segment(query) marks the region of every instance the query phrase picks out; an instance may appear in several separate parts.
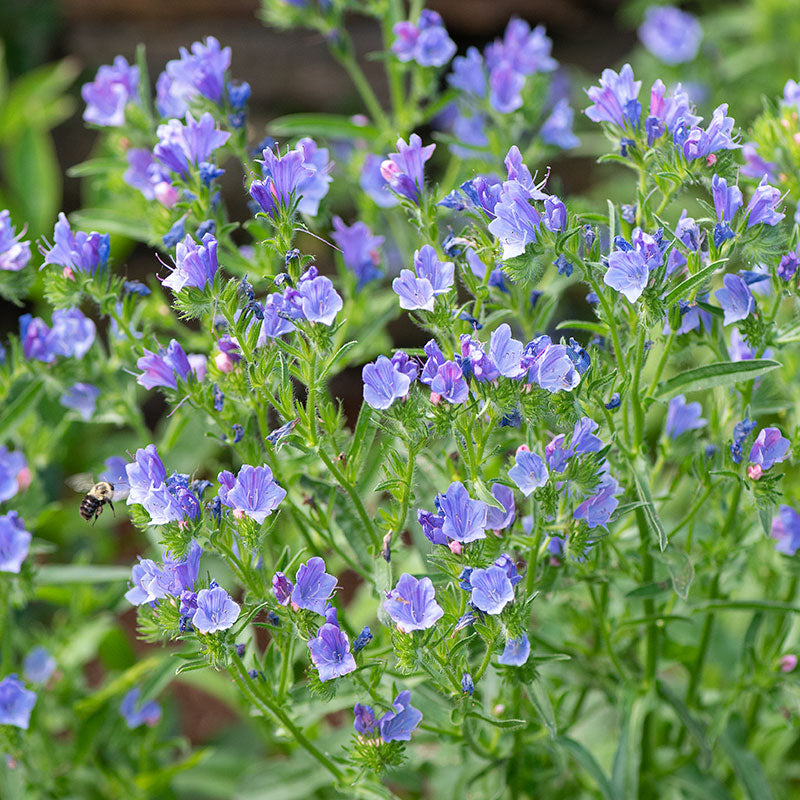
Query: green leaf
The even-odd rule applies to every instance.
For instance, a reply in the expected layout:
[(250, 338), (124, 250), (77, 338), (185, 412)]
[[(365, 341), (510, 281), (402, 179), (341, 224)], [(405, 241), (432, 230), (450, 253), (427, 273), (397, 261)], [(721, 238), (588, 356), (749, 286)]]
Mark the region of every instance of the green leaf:
[(732, 797), (722, 784), (705, 770), (701, 770), (696, 764), (687, 764), (669, 777), (669, 781), (675, 784), (691, 798), (695, 800), (732, 800)]
[(589, 776), (593, 779), (605, 800), (618, 800), (618, 796), (606, 775), (592, 754), (580, 743), (568, 737), (562, 736), (555, 739), (555, 743), (564, 748), (578, 763)]
[(774, 344), (780, 345), (800, 341), (800, 319), (798, 319), (789, 323), (778, 330), (772, 340)]
[(43, 389), (43, 382), (41, 378), (36, 378), (11, 400), (3, 399), (3, 411), (0, 417), (0, 441), (7, 439), (16, 428), (27, 412), (35, 410), (35, 406)]
[(564, 320), (556, 325), (556, 330), (570, 329), (585, 330), (603, 336), (607, 335), (607, 326), (601, 323), (592, 322), (583, 320)]
[(712, 754), (711, 746), (707, 739), (704, 725), (694, 717), (686, 705), (666, 684), (659, 682), (657, 686), (657, 691), (660, 697), (671, 706), (683, 724), (687, 731), (695, 740), (701, 749), (702, 761), (701, 766), (707, 767), (711, 764)]
[(51, 586), (69, 584), (95, 584), (129, 580), (131, 575), (131, 567), (110, 565), (72, 564), (45, 564), (38, 568), (35, 577), (35, 583), (39, 586)]
[(487, 715), (474, 710), (466, 711), (466, 717), (472, 717), (481, 720), (498, 728), (511, 730), (525, 728), (528, 724), (527, 720), (517, 719), (504, 719)]
[(772, 528), (772, 521), (774, 509), (772, 506), (768, 508), (762, 508), (758, 509), (759, 520), (760, 520), (765, 536), (770, 537)]
[(532, 703), (549, 733), (551, 738), (557, 737), (557, 724), (552, 704), (543, 680), (540, 678), (528, 685), (528, 693)]
[(649, 528), (655, 534), (658, 541), (660, 550), (663, 552), (668, 545), (667, 535), (654, 504), (650, 489), (646, 481), (641, 476), (648, 474), (647, 468), (639, 461), (630, 472), (633, 478), (639, 498), (642, 502), (642, 508)]
[(629, 697), (623, 702), (621, 731), (612, 769), (612, 785), (617, 795), (622, 798), (635, 798), (639, 796), (639, 774), (641, 762), (642, 729), (651, 703), (651, 694)]
[(629, 599), (646, 598), (662, 594), (668, 590), (668, 583), (655, 583), (655, 582), (640, 586), (626, 594), (625, 597)]
[(70, 215), (71, 222), (80, 228), (86, 230), (96, 230), (147, 243), (151, 241), (151, 233), (147, 226), (143, 226), (140, 221), (123, 210), (95, 208), (85, 208)]
[(57, 213), (61, 195), (61, 172), (51, 137), (47, 132), (30, 130), (9, 144), (4, 158), (5, 176), (14, 197), (18, 219), (24, 219), (29, 223), (31, 235), (45, 233), (51, 226)]
[(359, 138), (374, 139), (379, 133), (373, 125), (356, 125), (349, 117), (332, 114), (318, 113), (300, 113), (283, 116), (272, 120), (268, 126), (269, 131), (274, 135), (286, 137), (322, 137), (332, 139), (352, 139)]
[(745, 746), (747, 734), (743, 720), (737, 715), (732, 715), (727, 727), (721, 736), (719, 741), (727, 755), (740, 783), (751, 800), (773, 800), (774, 796), (768, 782), (762, 766), (757, 757), (749, 750)]
[(800, 606), (782, 602), (762, 600), (709, 600), (692, 605), (692, 613), (700, 613), (719, 610), (744, 611), (763, 611), (781, 613), (791, 612), (800, 614)]
[(756, 359), (738, 362), (719, 362), (683, 371), (667, 380), (660, 383), (653, 396), (659, 399), (665, 399), (683, 391), (706, 391), (716, 387), (734, 384), (743, 381), (751, 380), (781, 367), (781, 363), (770, 359)]
[(684, 299), (696, 288), (702, 285), (706, 280), (712, 276), (719, 266), (729, 259), (721, 259), (710, 264), (695, 274), (688, 277), (664, 296), (663, 301), (668, 307), (679, 300)]
[(689, 589), (694, 577), (694, 569), (689, 557), (685, 552), (674, 547), (669, 547), (660, 554), (659, 559), (667, 568), (671, 578), (673, 588), (677, 595), (685, 601), (688, 597)]

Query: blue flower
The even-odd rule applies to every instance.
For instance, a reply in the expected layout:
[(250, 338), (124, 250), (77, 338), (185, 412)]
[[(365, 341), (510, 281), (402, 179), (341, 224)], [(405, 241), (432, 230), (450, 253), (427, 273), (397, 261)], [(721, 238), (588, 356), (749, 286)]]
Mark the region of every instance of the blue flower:
[(522, 91), (525, 85), (525, 76), (514, 69), (510, 63), (501, 63), (491, 71), (489, 78), (489, 85), (490, 89), (489, 98), (490, 104), (493, 109), (503, 114), (512, 113), (523, 106)]
[(92, 274), (105, 268), (108, 260), (110, 245), (110, 239), (109, 234), (100, 234), (96, 232), (87, 233), (80, 231), (73, 234), (66, 216), (61, 212), (54, 228), (54, 244), (47, 249), (41, 249), (44, 256), (44, 265), (53, 264), (72, 270)]
[(400, 307), (406, 310), (420, 310), (433, 311), (435, 298), (432, 285), (426, 278), (418, 278), (411, 270), (403, 269), (398, 277), (393, 280), (392, 289), (399, 297)]
[(574, 134), (572, 129), (573, 125), (574, 111), (565, 97), (557, 101), (550, 114), (543, 124), (539, 132), (540, 138), (546, 143), (565, 149), (571, 149), (576, 147), (580, 144), (580, 140)]
[(373, 636), (369, 627), (370, 626), (364, 626), (356, 638), (353, 643), (353, 652), (354, 654), (359, 652), (372, 640)]
[(747, 318), (755, 309), (755, 300), (746, 282), (739, 275), (727, 274), (723, 277), (724, 288), (715, 291), (715, 296), (724, 312), (723, 324), (727, 325)]
[[(491, 218), (495, 217), (494, 210), (500, 198), (502, 184), (482, 175), (461, 184), (460, 188), (475, 207)], [(471, 258), (469, 265), (473, 266), (474, 262)]]
[(435, 340), (431, 339), (424, 345), (423, 350), (428, 357), (421, 374), (420, 381), (425, 384), (430, 385), (437, 374), (439, 369), (445, 362), (444, 355)]
[(528, 343), (523, 350), (522, 364), (528, 371), (528, 382), (535, 382), (542, 388), (552, 393), (560, 391), (570, 391), (580, 383), (580, 375), (565, 345), (554, 345), (548, 335), (542, 335)]
[(157, 724), (161, 718), (162, 714), (160, 706), (153, 700), (144, 703), (140, 703), (141, 691), (140, 687), (133, 687), (124, 697), (119, 708), (120, 713), (130, 730), (145, 724), (151, 727)]
[(536, 242), (542, 217), (530, 202), (531, 196), (529, 190), (515, 180), (508, 180), (503, 185), (499, 200), (494, 208), (495, 218), (489, 224), (488, 229), (503, 246), (503, 259), (513, 258), (524, 253), (528, 245)]
[(586, 116), (594, 122), (608, 122), (621, 128), (625, 127), (626, 122), (632, 127), (636, 127), (639, 122), (641, 107), (637, 99), (641, 86), (641, 81), (634, 81), (633, 71), (629, 64), (625, 64), (618, 74), (610, 69), (603, 70), (599, 87), (592, 87), (586, 91), (593, 104), (585, 110)]
[(674, 439), (686, 432), (704, 427), (708, 423), (702, 416), (702, 408), (700, 402), (694, 402), (687, 404), (684, 394), (677, 394), (669, 403), (665, 427), (665, 432), (669, 438)]
[(405, 62), (413, 60), (422, 66), (442, 67), (456, 54), (456, 45), (449, 37), (444, 27), (441, 16), (436, 12), (426, 9), (421, 14), (416, 25), (408, 21), (396, 23), (393, 28), (396, 38), (391, 48), (400, 61)]
[(784, 218), (785, 214), (778, 212), (776, 207), (782, 198), (779, 190), (767, 184), (767, 175), (763, 176), (746, 209), (748, 229), (759, 223), (774, 226)]
[(712, 196), (719, 223), (730, 223), (738, 210), (742, 206), (743, 200), (741, 191), (737, 185), (728, 186), (726, 180), (715, 174), (712, 178)]
[(9, 674), (0, 683), (0, 724), (14, 726), (24, 730), (28, 729), (31, 713), (36, 701), (36, 693), (25, 688), (23, 683), (19, 680), (16, 674)]
[(487, 511), (486, 528), (495, 531), (502, 530), (509, 527), (513, 524), (515, 517), (515, 506), (513, 490), (504, 484), (496, 483), (491, 486), (491, 495), (501, 504), (502, 508), (498, 508), (494, 506), (487, 504)]
[(531, 649), (527, 635), (523, 633), (521, 636), (507, 640), (503, 652), (498, 659), (498, 663), (508, 666), (521, 666), (525, 664), (529, 657)]
[(227, 142), (231, 134), (220, 130), (211, 114), (206, 112), (196, 121), (190, 112), (186, 112), (185, 123), (177, 119), (171, 119), (165, 124), (160, 125), (157, 130), (158, 141), (153, 151), (155, 157), (167, 168), (183, 178), (188, 178), (191, 166), (198, 167), (203, 162), (207, 162), (215, 150)]
[(16, 495), (18, 491), (29, 483), (30, 474), (24, 454), (19, 451), (10, 451), (4, 446), (0, 446), (0, 502), (4, 502)]
[(410, 704), (410, 691), (406, 690), (398, 694), (392, 704), (393, 710), (385, 713), (378, 722), (381, 736), (384, 742), (399, 741), (409, 741), (411, 733), (416, 729), (422, 719), (422, 713)]
[(178, 196), (177, 191), (169, 183), (169, 174), (154, 157), (150, 150), (142, 148), (130, 148), (126, 154), (128, 168), (123, 175), (123, 181), (141, 192), (147, 200), (156, 199), (166, 207), (172, 207), (177, 202)]
[(418, 205), (420, 196), (424, 186), (424, 165), (431, 157), (435, 148), (435, 144), (428, 145), (423, 147), (420, 137), (416, 134), (410, 134), (408, 145), (401, 137), (397, 141), (397, 152), (388, 154), (388, 159), (381, 163), (381, 174), (395, 193)]
[(378, 409), (388, 409), (396, 400), (407, 396), (411, 381), (409, 376), (396, 369), (392, 361), (385, 356), (379, 356), (375, 363), (366, 364), (362, 369), (363, 393), (365, 402), (373, 408)]
[(555, 70), (558, 64), (551, 56), (552, 41), (546, 36), (544, 26), (540, 25), (532, 30), (527, 22), (515, 16), (508, 23), (502, 40), (497, 39), (485, 48), (486, 65), (490, 71), (507, 62), (518, 72), (526, 76), (541, 72), (549, 72)]
[(606, 409), (610, 410), (614, 410), (618, 408), (621, 404), (621, 398), (620, 393), (614, 392), (611, 396), (608, 402), (604, 404)]
[(343, 302), (341, 297), (336, 291), (330, 279), (324, 276), (319, 276), (316, 267), (311, 266), (301, 277), (295, 290), (288, 290), (286, 292), (295, 291), (299, 298), (303, 316), (309, 321), (331, 326), (336, 315), (343, 308)]
[(217, 475), (220, 486), (218, 494), (223, 505), (233, 510), (254, 520), (260, 525), (279, 505), (286, 496), (286, 491), (274, 481), (272, 470), (265, 465), (256, 467), (244, 464), (235, 477), (230, 471), (222, 471)]
[(461, 680), (461, 686), (463, 693), (467, 694), (471, 697), (474, 693), (474, 684), (473, 680), (471, 676), (468, 672), (463, 672)]
[(795, 509), (787, 505), (781, 505), (777, 516), (772, 519), (771, 537), (777, 540), (775, 550), (790, 556), (795, 554), (800, 547), (800, 516)]
[(548, 472), (543, 460), (524, 446), (517, 450), (515, 458), (515, 464), (508, 472), (509, 477), (527, 498), (535, 489), (545, 485), (548, 479)]
[(476, 97), (481, 98), (486, 96), (487, 86), (486, 74), (482, 57), (479, 50), (475, 46), (467, 48), (466, 56), (458, 56), (454, 58), (451, 66), (453, 71), (447, 76), (447, 81), (453, 88)]
[(527, 370), (522, 365), (523, 346), (521, 342), (511, 337), (511, 327), (506, 323), (502, 323), (491, 333), (489, 348), (489, 359), (496, 368), (500, 375), (514, 379), (521, 377)]
[(228, 629), (234, 625), (239, 615), (241, 608), (228, 594), (223, 588), (216, 586), (214, 588), (204, 589), (197, 593), (197, 608), (191, 620), (194, 627), (202, 634), (206, 634)]
[(23, 562), (27, 556), (32, 536), (25, 528), (24, 523), (16, 511), (9, 511), (8, 513), (0, 516), (0, 572), (19, 573)]
[(360, 186), (369, 197), (380, 207), (384, 208), (396, 206), (400, 200), (390, 191), (388, 181), (382, 176), (381, 165), (385, 159), (382, 155), (369, 154), (364, 161), (360, 177)]
[(30, 650), (26, 655), (23, 662), (23, 668), (25, 679), (31, 683), (40, 684), (46, 684), (57, 667), (56, 661), (50, 653), (43, 647), (37, 646)]
[(162, 281), (163, 285), (167, 286), (176, 292), (185, 287), (203, 288), (213, 281), (218, 269), (217, 252), (217, 239), (210, 233), (206, 233), (199, 245), (189, 234), (183, 241), (178, 243), (176, 248), (175, 267), (169, 276)]
[(299, 608), (303, 608), (319, 614), (324, 615), (328, 601), (332, 595), (338, 580), (325, 572), (326, 565), (323, 559), (319, 557), (311, 557), (306, 564), (301, 564), (297, 571), (295, 585), (292, 591), (291, 602)]
[(164, 554), (162, 566), (149, 559), (141, 559), (132, 567), (132, 587), (124, 596), (133, 605), (140, 605), (162, 599), (168, 596), (179, 597), (187, 590), (192, 591), (199, 572), (199, 562), (203, 549), (193, 539), (186, 555), (183, 559), (175, 559), (168, 551)]
[(450, 262), (440, 262), (434, 248), (430, 245), (425, 245), (420, 249), (414, 252), (414, 269), (418, 278), (428, 280), (435, 295), (447, 293), (452, 287), (454, 283), (454, 264)]
[(441, 545), (447, 545), (448, 541), (442, 530), (444, 522), (444, 516), (439, 513), (437, 515), (423, 509), (418, 509), (417, 514), (417, 519), (423, 530), (424, 535), (432, 544)]
[(292, 582), (287, 578), (283, 572), (277, 572), (273, 575), (272, 582), (272, 587), (273, 593), (277, 601), (280, 605), (287, 606), (290, 601), (293, 588)]
[(604, 283), (620, 292), (632, 303), (639, 299), (649, 280), (649, 271), (647, 263), (641, 252), (637, 250), (622, 251), (617, 249), (609, 255), (608, 262), (609, 266), (603, 277)]
[(640, 40), (649, 51), (665, 64), (673, 65), (691, 61), (696, 57), (702, 38), (702, 29), (696, 17), (675, 7), (669, 6), (656, 6), (646, 9), (644, 20), (638, 31)]
[(177, 340), (172, 339), (167, 348), (160, 348), (157, 354), (144, 348), (144, 355), (137, 360), (137, 367), (144, 372), (137, 377), (137, 382), (148, 390), (158, 386), (177, 390), (177, 380), (186, 381), (194, 372), (186, 355)]
[(615, 496), (620, 486), (617, 481), (609, 477), (602, 481), (595, 493), (580, 504), (573, 513), (574, 519), (584, 519), (590, 529), (599, 526), (606, 527), (611, 515), (618, 505), (618, 501)]
[(445, 361), (438, 369), (436, 374), (430, 382), (430, 386), (432, 393), (446, 400), (452, 404), (462, 404), (468, 399), (469, 390), (460, 366), (453, 361)]
[(377, 723), (373, 709), (369, 706), (356, 703), (353, 710), (354, 716), (354, 728), (358, 733), (367, 736), (371, 736), (376, 727)]
[(73, 385), (68, 392), (60, 397), (60, 404), (67, 408), (76, 410), (84, 421), (89, 421), (94, 414), (96, 408), (97, 400), (101, 396), (101, 391), (95, 385), (80, 382)]
[(296, 188), (299, 199), (297, 210), (303, 214), (314, 216), (318, 213), (320, 202), (327, 195), (332, 178), (329, 174), (332, 166), (329, 161), (327, 148), (320, 148), (312, 138), (304, 137), (297, 143), (296, 148), (302, 155), (302, 163), (307, 173), (300, 178)]
[(125, 109), (128, 102), (138, 102), (139, 67), (128, 63), (124, 56), (117, 56), (112, 65), (104, 65), (100, 67), (93, 82), (84, 84), (81, 90), (82, 99), (87, 104), (82, 117), (87, 123), (100, 126), (121, 127), (125, 122)]
[(348, 227), (339, 216), (333, 216), (334, 231), (331, 236), (341, 250), (344, 265), (356, 275), (359, 288), (368, 282), (380, 277), (382, 271), (377, 267), (380, 262), (379, 249), (385, 240), (383, 236), (374, 236), (365, 223), (359, 221)]
[(396, 624), (399, 631), (403, 633), (409, 633), (416, 630), (425, 630), (434, 626), (437, 621), (443, 616), (443, 610), (436, 601), (434, 588), (430, 578), (425, 577), (419, 580), (407, 573), (402, 573), (395, 587), (386, 594), (386, 598), (383, 603), (383, 608)]
[(349, 640), (346, 634), (335, 624), (328, 622), (320, 627), (316, 638), (309, 640), (308, 645), (312, 661), (318, 670), (319, 678), (322, 682), (353, 672), (356, 668), (355, 660), (349, 648)]
[(708, 156), (720, 150), (738, 149), (742, 146), (733, 140), (732, 135), (734, 120), (727, 116), (728, 104), (722, 104), (714, 110), (711, 121), (705, 131), (696, 125), (691, 128), (682, 144), (682, 150), (685, 157), (690, 160)]
[(229, 47), (221, 48), (216, 37), (208, 36), (204, 43), (194, 42), (191, 46), (191, 53), (184, 48), (180, 48), (180, 59), (168, 61), (165, 70), (159, 77), (157, 84), (157, 108), (160, 114), (165, 117), (183, 116), (187, 111), (190, 101), (201, 95), (217, 104), (222, 101), (224, 85), (224, 75), (231, 63), (231, 51)]
[(485, 538), (485, 531), (487, 524), (488, 508), (486, 502), (471, 499), (464, 485), (460, 482), (453, 482), (444, 494), (437, 495), (437, 504), (444, 519), (442, 527), (443, 534), (449, 538), (459, 542), (465, 543)]
[(11, 222), (9, 210), (3, 210), (0, 214), (0, 270), (18, 272), (27, 265), (31, 256), (30, 242), (19, 240), (24, 236), (24, 232), (17, 234)]
[[(544, 220), (544, 225), (549, 231), (554, 232), (565, 230), (567, 225), (567, 211), (563, 202), (557, 196), (548, 196), (544, 202), (545, 209)], [(567, 275), (571, 274), (571, 268)]]
[(503, 553), (494, 560), (494, 565), (499, 567), (505, 571), (513, 587), (522, 580), (522, 576), (518, 574), (516, 562), (514, 560), (508, 553)]
[(760, 431), (751, 449), (748, 460), (753, 464), (760, 466), (762, 472), (769, 469), (775, 464), (784, 461), (789, 453), (790, 441), (782, 435), (779, 429), (775, 427), (767, 427)]
[(514, 600), (514, 593), (513, 586), (505, 568), (493, 564), (486, 569), (479, 568), (473, 570), (470, 576), (470, 584), (472, 589), (471, 600), (472, 604), (480, 610), (491, 615), (499, 614), (507, 604)]

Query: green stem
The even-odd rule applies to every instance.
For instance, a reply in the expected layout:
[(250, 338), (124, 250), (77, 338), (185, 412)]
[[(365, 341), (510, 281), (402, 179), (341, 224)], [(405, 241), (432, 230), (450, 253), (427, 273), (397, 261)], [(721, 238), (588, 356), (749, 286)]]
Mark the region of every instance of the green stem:
[(352, 45), (348, 40), (345, 51), (335, 48), (332, 52), (341, 65), (346, 69), (368, 112), (384, 137), (390, 136), (392, 131), (392, 124), (381, 105), (361, 67), (352, 52)]
[(492, 647), (487, 644), (486, 652), (482, 661), (478, 669), (473, 678), (473, 682), (476, 683), (482, 678), (490, 663), (493, 652)]
[(614, 651), (609, 632), (605, 622), (605, 610), (599, 601), (591, 584), (586, 584), (596, 613), (596, 621), (603, 641), (610, 659), (621, 679), (625, 680), (626, 675)]
[(671, 331), (668, 337), (655, 371), (654, 375), (647, 392), (648, 396), (652, 396), (663, 372), (675, 337), (675, 333)]
[[(658, 630), (655, 618), (655, 602), (652, 596), (644, 599), (643, 607), (644, 615), (649, 621), (647, 625), (645, 669), (645, 687), (649, 689), (654, 687), (657, 667), (658, 647)], [(654, 572), (654, 563), (649, 547), (649, 533), (645, 515), (641, 508), (636, 508), (636, 515), (640, 538), (640, 548), (642, 563), (642, 584), (645, 585), (653, 582)]]
[(637, 454), (642, 443), (644, 428), (644, 409), (640, 392), (640, 380), (643, 363), (644, 346), (647, 328), (640, 320), (636, 346), (636, 352), (630, 396), (632, 405), (634, 422), (634, 432), (632, 449), (634, 454)]

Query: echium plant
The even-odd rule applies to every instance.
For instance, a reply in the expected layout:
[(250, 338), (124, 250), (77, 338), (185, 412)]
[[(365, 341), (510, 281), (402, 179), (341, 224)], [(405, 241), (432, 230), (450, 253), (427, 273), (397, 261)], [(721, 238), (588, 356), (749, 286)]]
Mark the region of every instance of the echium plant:
[[(85, 426), (127, 426), (129, 443), (93, 470), (113, 485), (117, 511), (141, 530), (141, 553), (119, 607), (137, 606), (140, 637), (171, 644), (167, 670), (148, 682), (152, 660), (126, 669), (80, 706), (92, 710), (111, 698), (120, 707), (117, 728), (161, 725), (155, 694), (169, 671), (219, 670), (235, 685), (242, 707), (274, 745), (322, 768), (312, 786), (325, 796), (607, 797), (770, 796), (788, 789), (797, 710), (791, 625), (798, 579), (799, 497), (788, 471), (796, 450), (797, 230), (770, 175), (739, 187), (742, 137), (723, 104), (705, 122), (680, 85), (653, 84), (648, 96), (628, 65), (604, 71), (583, 109), (612, 142), (611, 159), (632, 170), (629, 192), (596, 211), (554, 193), (546, 155), (577, 143), (544, 30), (513, 19), (501, 40), (459, 56), (438, 14), (416, 8), (407, 17), (397, 2), (360, 4), (382, 21), (392, 107), (382, 108), (358, 65), (342, 21), (346, 3), (273, 3), (264, 9), (271, 21), (323, 30), (364, 100), (364, 117), (283, 117), (280, 141), (253, 135), (246, 122), (249, 87), (230, 78), (232, 53), (211, 36), (180, 51), (151, 86), (143, 65), (118, 58), (83, 89), (86, 122), (99, 129), (98, 158), (78, 168), (106, 209), (79, 214), (158, 247), (157, 281), (131, 282), (110, 256), (109, 234), (76, 230), (63, 214), (39, 252), (17, 231), (24, 222), (0, 215), (0, 268), (11, 273), (41, 267), (50, 313), (22, 316), (0, 367), (5, 404), (0, 479), (0, 564), (6, 621), (31, 598), (39, 569), (31, 556), (46, 497), (30, 497), (32, 473), (46, 468), (49, 434), (23, 436), (54, 399)], [(0, 708), (4, 750), (29, 786), (53, 793), (36, 768), (40, 746), (64, 721), (42, 713), (55, 663), (46, 651), (20, 661), (29, 644), (18, 630), (4, 640)], [(231, 220), (218, 178), (241, 169), (252, 216)], [(422, 332), (417, 348), (392, 349), (385, 323), (406, 314)], [(360, 409), (348, 414), (330, 384), (356, 366)], [(169, 417), (151, 433), (139, 409), (148, 392), (164, 395)], [(555, 318), (567, 288), (581, 283), (588, 293), (569, 321)], [(405, 759), (432, 783), (427, 795), (400, 765)], [(416, 131), (435, 119), (445, 129), (434, 143)]]

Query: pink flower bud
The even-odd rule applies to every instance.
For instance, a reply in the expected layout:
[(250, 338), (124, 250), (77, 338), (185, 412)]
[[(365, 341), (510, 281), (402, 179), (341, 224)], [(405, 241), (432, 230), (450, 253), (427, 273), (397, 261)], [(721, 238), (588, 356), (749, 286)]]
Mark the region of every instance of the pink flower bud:
[(441, 400), (441, 395), (434, 392), (431, 392), (430, 398), (430, 402), (435, 405), (439, 404)]
[(706, 161), (707, 166), (713, 166), (717, 161), (717, 157), (716, 155), (712, 153), (707, 156)]
[(522, 444), (517, 448), (516, 453), (525, 452), (529, 452), (530, 448), (525, 444)]
[(62, 276), (69, 280), (74, 280), (74, 274), (72, 268), (69, 266), (65, 266), (62, 271)]
[(234, 509), (232, 513), (233, 518), (237, 520), (241, 520), (245, 515), (244, 511), (243, 511), (239, 509)]
[(794, 143), (795, 142), (796, 144), (800, 144), (800, 132), (793, 134)]
[(168, 182), (162, 181), (154, 186), (154, 196), (161, 204), (167, 208), (171, 208), (177, 203), (178, 197), (178, 191)]
[(220, 371), (224, 373), (229, 373), (233, 370), (235, 365), (234, 362), (227, 353), (221, 352), (215, 355), (214, 360), (215, 364)]
[(387, 159), (382, 162), (380, 166), (380, 171), (383, 178), (388, 182), (392, 180), (400, 171), (399, 167), (390, 160)]
[(796, 668), (798, 661), (798, 657), (793, 654), (785, 654), (780, 660), (780, 668), (782, 672), (786, 673), (791, 672)]
[(499, 716), (503, 714), (505, 710), (505, 704), (497, 704), (492, 708), (492, 712), (495, 716)]
[(453, 540), (455, 541), (450, 541), (448, 545), (451, 552), (455, 555), (461, 555), (463, 551), (463, 546), (461, 542)]
[(296, 603), (292, 602), (290, 604), (293, 611), (298, 612), (299, 612), (300, 608)]
[(181, 530), (185, 530), (188, 528), (188, 524), (186, 520), (182, 519), (178, 521), (178, 525)]
[(762, 468), (760, 464), (751, 464), (747, 470), (748, 475), (751, 479), (755, 481), (759, 480), (763, 473)]
[(26, 489), (31, 485), (32, 479), (32, 474), (30, 469), (26, 466), (18, 472), (16, 479), (19, 490), (22, 491)]

